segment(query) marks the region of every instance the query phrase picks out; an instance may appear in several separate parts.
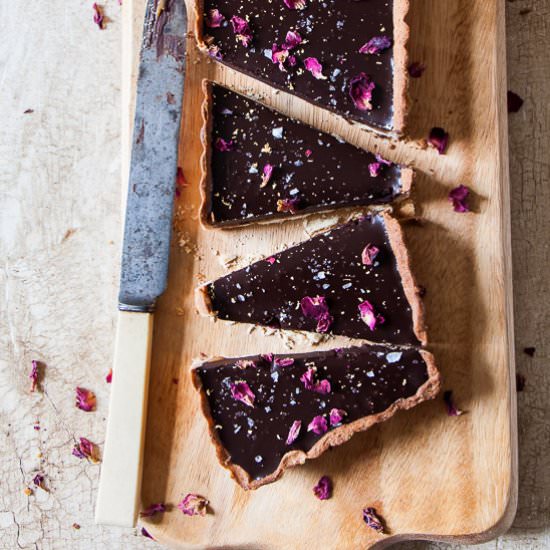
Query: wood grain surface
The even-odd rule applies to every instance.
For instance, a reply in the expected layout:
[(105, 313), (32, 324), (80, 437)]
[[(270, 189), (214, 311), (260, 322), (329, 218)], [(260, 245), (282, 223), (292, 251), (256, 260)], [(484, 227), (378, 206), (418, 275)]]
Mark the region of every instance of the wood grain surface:
[[(313, 544), (328, 548), (356, 548), (420, 537), (481, 541), (495, 536), (510, 525), (516, 506), (516, 445), (513, 370), (509, 206), (503, 2), (490, 6), (479, 0), (458, 0), (453, 3), (425, 0), (413, 3), (409, 19), (411, 59), (421, 59), (430, 69), (412, 85), (411, 137), (425, 137), (432, 126), (443, 125), (453, 138), (447, 156), (420, 147), (418, 140), (395, 144), (319, 109), (210, 61), (198, 52), (191, 32), (188, 43), (188, 63), (181, 142), (180, 161), (188, 185), (177, 200), (174, 238), (168, 287), (156, 311), (143, 490), (144, 503), (179, 501), (186, 492), (196, 492), (210, 499), (212, 512), (199, 521), (169, 513), (147, 525), (156, 538), (172, 546), (292, 548)], [(410, 225), (406, 231), (417, 279), (427, 288), (426, 305), (431, 344), (445, 381), (467, 413), (458, 419), (446, 416), (441, 400), (421, 406), (363, 434), (311, 463), (287, 472), (280, 482), (253, 492), (243, 492), (217, 463), (188, 373), (194, 357), (308, 350), (313, 346), (310, 339), (290, 333), (273, 332), (200, 317), (194, 307), (193, 290), (199, 283), (306, 238), (308, 223), (319, 218), (221, 231), (204, 231), (197, 222), (202, 89), (201, 82), (206, 77), (260, 98), (267, 104), (361, 146), (380, 151), (386, 158), (414, 165), (418, 171), (416, 199), (423, 226)], [(472, 187), (474, 212), (463, 216), (453, 212), (447, 199), (448, 191), (462, 182)], [(388, 535), (379, 535), (363, 526), (361, 509), (373, 505), (386, 520)], [(311, 490), (320, 476), (327, 474), (335, 481), (334, 497), (329, 502), (318, 502)], [(314, 344), (321, 349), (350, 343), (342, 338), (326, 338)], [(140, 29), (136, 29), (135, 43), (139, 45)], [(222, 259), (235, 258), (229, 267)]]
[[(0, 74), (2, 83), (0, 149), (0, 213), (3, 298), (0, 302), (2, 355), (0, 361), (0, 548), (155, 548), (155, 544), (132, 530), (111, 529), (93, 525), (93, 508), (99, 468), (70, 456), (76, 436), (87, 436), (102, 445), (108, 393), (104, 377), (111, 363), (121, 224), (119, 172), (121, 32), (122, 22), (116, 0), (105, 1), (108, 27), (100, 32), (93, 24), (90, 4), (81, 0), (71, 4), (54, 0), (43, 5), (0, 4), (0, 18), (5, 24), (4, 47), (0, 48)], [(509, 86), (527, 100), (519, 113), (510, 116), (510, 125), (515, 312), (518, 369), (527, 379), (525, 390), (519, 394), (520, 470), (519, 510), (511, 532), (495, 541), (481, 545), (483, 549), (548, 548), (550, 541), (550, 479), (546, 458), (550, 452), (548, 392), (550, 388), (548, 337), (550, 280), (546, 273), (549, 259), (550, 166), (549, 162), (550, 114), (547, 91), (550, 79), (550, 7), (542, 0), (518, 0), (507, 3)], [(87, 385), (98, 394), (98, 412), (86, 414), (74, 408), (74, 386)], [(41, 391), (29, 396), (27, 379), (31, 358), (41, 358), (47, 365)], [(23, 491), (38, 470), (45, 472), (48, 492), (37, 489), (28, 497)], [(398, 548), (445, 548), (445, 544), (399, 543)], [(271, 521), (265, 509), (257, 510), (259, 524)], [(537, 347), (533, 359), (520, 350), (527, 346)], [(165, 457), (170, 451), (158, 444), (154, 452)], [(174, 510), (174, 521), (186, 521)], [(176, 487), (173, 494), (186, 491), (188, 487)], [(444, 506), (437, 502), (436, 511), (445, 513)], [(32, 430), (38, 420), (42, 430)]]

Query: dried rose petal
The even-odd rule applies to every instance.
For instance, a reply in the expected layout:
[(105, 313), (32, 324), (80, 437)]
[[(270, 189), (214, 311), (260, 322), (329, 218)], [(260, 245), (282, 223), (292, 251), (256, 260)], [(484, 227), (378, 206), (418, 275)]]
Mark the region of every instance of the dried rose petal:
[(330, 315), (328, 306), (325, 297), (321, 296), (311, 297), (307, 296), (301, 299), (300, 303), (303, 314), (307, 317), (317, 320), (317, 324), (316, 331), (320, 333), (327, 333), (333, 321), (333, 317)]
[(213, 44), (208, 47), (208, 54), (210, 57), (220, 61), (223, 59), (223, 55), (219, 46)]
[(277, 202), (277, 212), (288, 212), (292, 214), (295, 214), (299, 207), (300, 202), (300, 198), (294, 198), (290, 199), (279, 199)]
[(113, 374), (112, 367), (107, 374), (105, 378), (106, 382), (109, 384), (113, 383), (112, 382), (112, 378)]
[(524, 389), (526, 384), (526, 380), (525, 376), (519, 373), (516, 373), (516, 388), (517, 392), (522, 392)]
[(385, 530), (382, 522), (378, 516), (375, 509), (370, 507), (363, 509), (363, 519), (369, 528), (381, 533)]
[(93, 22), (97, 25), (99, 29), (103, 30), (105, 27), (105, 20), (103, 12), (103, 8), (96, 3), (94, 3), (92, 7), (94, 11), (93, 20)]
[(141, 531), (142, 536), (143, 536), (152, 540), (155, 540), (153, 536), (147, 531), (145, 527), (143, 527), (142, 526)]
[(304, 374), (300, 377), (300, 381), (303, 383), (305, 388), (312, 391), (322, 394), (326, 394), (330, 393), (331, 389), (330, 383), (326, 378), (318, 382), (314, 382), (314, 376), (316, 371), (313, 368), (309, 367)]
[(439, 154), (444, 154), (445, 151), (448, 145), (449, 138), (449, 134), (445, 132), (445, 130), (439, 127), (435, 127), (431, 129), (428, 138), (428, 143), (432, 146), (437, 150)]
[(33, 480), (33, 484), (37, 487), (44, 489), (44, 486), (43, 486), (45, 478), (43, 474), (39, 473), (38, 473), (34, 476)]
[(289, 431), (286, 441), (286, 445), (290, 445), (298, 438), (301, 428), (301, 424), (302, 424), (300, 420), (295, 420), (297, 421), (294, 421)]
[(201, 516), (206, 516), (207, 508), (209, 501), (203, 497), (197, 494), (189, 493), (182, 500), (178, 505), (178, 507), (182, 512), (184, 514), (190, 516), (200, 515)]
[(260, 187), (261, 188), (265, 187), (269, 182), (272, 176), (273, 171), (274, 167), (269, 163), (264, 166), (263, 171)]
[(391, 47), (392, 45), (392, 41), (389, 37), (385, 36), (376, 36), (372, 38), (359, 49), (359, 53), (366, 54), (377, 54)]
[(240, 359), (235, 362), (235, 366), (238, 368), (242, 369), (251, 368), (256, 368), (256, 363), (252, 360)]
[(246, 47), (248, 47), (252, 39), (252, 35), (248, 25), (247, 21), (237, 16), (233, 16), (230, 20), (234, 31), (236, 35), (236, 39), (242, 43)]
[(452, 390), (444, 391), (443, 398), (447, 408), (447, 414), (450, 416), (461, 416), (464, 412), (456, 407), (452, 395)]
[(381, 154), (376, 154), (375, 157), (377, 162), (387, 166), (391, 166), (392, 164), (392, 162), (387, 160), (380, 155)]
[(267, 258), (266, 261), (270, 264), (272, 265), (276, 262), (276, 258), (272, 256), (272, 257)]
[(356, 108), (363, 111), (369, 111), (373, 109), (372, 101), (373, 92), (375, 88), (375, 83), (364, 73), (362, 72), (350, 80), (349, 94)]
[(30, 392), (34, 392), (36, 390), (38, 383), (38, 363), (36, 360), (32, 360), (32, 364), (31, 371), (29, 375), (29, 377), (31, 381)]
[(275, 358), (274, 362), (274, 366), (277, 367), (286, 367), (291, 366), (295, 363), (293, 358)]
[(420, 78), (424, 72), (426, 68), (427, 67), (423, 64), (419, 62), (412, 62), (408, 67), (408, 74), (413, 78)]
[(378, 162), (374, 162), (368, 164), (369, 173), (371, 177), (377, 177), (380, 175), (382, 167), (382, 163)]
[(507, 107), (508, 113), (515, 113), (519, 111), (523, 105), (524, 101), (519, 95), (511, 91), (507, 91)]
[(448, 198), (452, 202), (454, 211), (460, 213), (465, 213), (470, 211), (469, 207), (466, 201), (469, 195), (470, 191), (468, 187), (463, 185), (460, 185), (449, 192)]
[(368, 300), (364, 300), (358, 307), (360, 314), (361, 318), (368, 326), (371, 331), (374, 331), (378, 324), (382, 324), (386, 321), (382, 316), (376, 313), (372, 304)]
[(165, 504), (161, 503), (156, 503), (158, 504), (152, 504), (140, 513), (140, 517), (151, 517), (158, 513), (163, 513), (167, 510)]
[(322, 74), (323, 67), (316, 57), (309, 57), (304, 60), (304, 65), (307, 70), (312, 73), (312, 74), (316, 79), (320, 79), (325, 80), (328, 78)]
[(319, 480), (317, 484), (313, 487), (313, 491), (316, 497), (320, 500), (325, 500), (329, 499), (332, 495), (332, 483), (331, 479), (327, 476), (322, 476)]
[(308, 431), (313, 431), (316, 435), (321, 435), (327, 432), (328, 428), (327, 421), (323, 416), (315, 416), (309, 424), (308, 427)]
[(232, 151), (234, 148), (234, 144), (233, 140), (226, 141), (225, 139), (221, 138), (217, 138), (215, 142), (215, 148), (221, 152), (225, 152)]
[(272, 46), (271, 60), (274, 64), (278, 64), (280, 70), (286, 73), (286, 69), (284, 65), (287, 60), (289, 56), (289, 51), (283, 47), (281, 49), (275, 42)]
[(76, 406), (80, 409), (87, 412), (95, 411), (96, 407), (96, 398), (95, 394), (91, 391), (77, 386), (76, 391)]
[(283, 43), (283, 48), (289, 50), (293, 49), (294, 48), (299, 45), (302, 41), (302, 39), (299, 33), (294, 31), (288, 31), (286, 35), (284, 45)]
[(273, 361), (274, 355), (273, 353), (269, 353), (267, 354), (263, 354), (259, 356), (265, 361), (269, 363), (272, 363)]
[(379, 253), (379, 248), (372, 244), (368, 243), (363, 250), (361, 256), (363, 266), (364, 265), (372, 266), (374, 262)]
[(310, 149), (306, 149), (305, 154), (306, 158), (308, 158), (312, 155), (312, 151)]
[(75, 445), (72, 451), (72, 455), (80, 459), (87, 459), (94, 463), (100, 462), (99, 453), (98, 447), (88, 439), (83, 437), (79, 437), (79, 443), (75, 444)]
[(331, 426), (336, 426), (342, 423), (343, 421), (344, 416), (348, 414), (342, 409), (332, 408), (329, 414), (329, 421)]
[(301, 10), (305, 8), (306, 6), (306, 1), (304, 0), (283, 0), (285, 5), (290, 9)]
[(210, 9), (206, 17), (205, 18), (205, 22), (206, 26), (212, 28), (216, 28), (220, 27), (225, 18), (218, 9)]
[(248, 384), (244, 381), (239, 381), (230, 384), (230, 389), (232, 397), (236, 400), (240, 401), (246, 405), (252, 407), (254, 407), (255, 396)]

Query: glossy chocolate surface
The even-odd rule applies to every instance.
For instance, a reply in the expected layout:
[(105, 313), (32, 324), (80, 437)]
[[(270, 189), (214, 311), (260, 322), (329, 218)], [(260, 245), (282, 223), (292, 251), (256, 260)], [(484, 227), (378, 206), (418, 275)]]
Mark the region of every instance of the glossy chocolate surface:
[[(332, 351), (270, 357), (249, 357), (255, 365), (243, 367), (233, 359), (223, 359), (204, 364), (196, 370), (207, 398), (217, 437), (230, 456), (232, 462), (242, 467), (255, 480), (275, 472), (285, 452), (297, 449), (308, 452), (322, 436), (307, 430), (313, 417), (324, 416), (329, 431), (355, 420), (385, 411), (395, 401), (413, 396), (429, 377), (426, 364), (417, 350), (392, 350), (380, 347), (363, 346)], [(306, 388), (300, 378), (310, 368), (315, 369), (315, 380), (328, 380), (331, 386), (329, 394), (321, 394)], [(232, 397), (230, 384), (245, 380), (255, 397), (253, 408)], [(345, 410), (343, 423), (331, 427), (329, 416), (332, 408)], [(297, 420), (302, 422), (299, 434), (293, 443), (286, 445), (290, 427)], [(276, 366), (278, 358), (294, 358), (293, 365)]]
[[(296, 212), (301, 213), (336, 207), (390, 203), (401, 193), (401, 167), (379, 163), (379, 175), (372, 177), (369, 171), (369, 164), (377, 163), (375, 155), (278, 113), (221, 86), (213, 85), (211, 111), (212, 121), (210, 179), (212, 188), (207, 190), (209, 205), (208, 215), (214, 224), (225, 225), (243, 223), (276, 217), (293, 216), (291, 212), (278, 212), (278, 200), (297, 199)], [(273, 166), (273, 172), (267, 184), (262, 185), (263, 168), (268, 164)], [(232, 150), (222, 151), (216, 145), (219, 139), (232, 142)]]
[[(415, 345), (419, 343), (414, 332), (411, 307), (404, 292), (394, 253), (391, 248), (383, 217), (373, 216), (353, 221), (214, 281), (208, 287), (213, 309), (221, 319), (258, 324), (283, 329), (317, 331), (317, 321), (304, 315), (300, 303), (303, 297), (324, 297), (333, 320), (329, 333), (364, 339), (374, 342), (385, 342), (400, 345)], [(358, 307), (365, 299), (369, 301), (377, 313), (384, 317), (384, 321), (372, 330), (361, 318)], [(375, 245), (379, 250), (373, 266), (362, 265), (362, 252), (367, 244)]]
[[(217, 7), (226, 19), (219, 28), (209, 28), (203, 20), (203, 34), (206, 42), (219, 48), (222, 56), (222, 62), (283, 90), (297, 95), (316, 105), (335, 111), (348, 118), (384, 129), (391, 129), (393, 124), (393, 47), (378, 54), (359, 54), (359, 49), (374, 36), (383, 36), (393, 39), (393, 0), (307, 0), (305, 9), (289, 9), (282, 0), (263, 1), (251, 0), (204, 0), (204, 12)], [(376, 86), (373, 97), (373, 111), (358, 110), (349, 96), (350, 80), (362, 72), (372, 78)], [(303, 40), (300, 45), (289, 52), (297, 59), (294, 67), (287, 62), (282, 70), (271, 59), (272, 45), (276, 44), (281, 47), (288, 31), (297, 31)], [(252, 37), (248, 48), (236, 39), (230, 20), (234, 15), (248, 21)], [(324, 79), (316, 79), (304, 66), (304, 60), (309, 57), (315, 58), (322, 64)]]

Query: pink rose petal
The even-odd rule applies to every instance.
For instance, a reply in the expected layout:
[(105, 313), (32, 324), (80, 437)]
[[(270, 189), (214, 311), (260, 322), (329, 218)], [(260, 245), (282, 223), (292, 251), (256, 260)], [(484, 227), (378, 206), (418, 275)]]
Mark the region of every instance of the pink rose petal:
[(274, 362), (273, 363), (275, 367), (286, 367), (291, 366), (295, 363), (293, 358), (275, 358)]
[(447, 148), (449, 140), (449, 134), (445, 132), (445, 130), (439, 127), (433, 127), (430, 132), (428, 139), (428, 143), (437, 150), (439, 154), (444, 154)]
[(286, 441), (286, 445), (291, 445), (298, 438), (301, 428), (301, 421), (299, 420), (295, 420), (297, 421), (294, 421), (289, 431)]
[(280, 48), (275, 42), (272, 46), (271, 55), (271, 59), (274, 64), (278, 64), (280, 70), (286, 73), (285, 63), (289, 56), (289, 50), (284, 48), (285, 47)]
[(79, 443), (75, 444), (72, 451), (72, 455), (80, 459), (87, 459), (94, 463), (100, 462), (99, 451), (98, 447), (92, 442), (86, 438), (80, 436)]
[(220, 61), (223, 59), (223, 55), (218, 45), (213, 44), (208, 47), (208, 55), (212, 58)]
[(153, 536), (147, 531), (145, 527), (143, 527), (142, 526), (141, 531), (142, 536), (143, 536), (152, 540), (155, 540)]
[(305, 389), (313, 391), (322, 394), (327, 394), (331, 392), (331, 387), (330, 383), (326, 378), (316, 383), (314, 379), (316, 370), (310, 367), (309, 367), (304, 374), (300, 377), (300, 381), (304, 384)]
[(344, 416), (348, 413), (342, 409), (334, 408), (330, 410), (329, 417), (329, 421), (331, 426), (336, 426), (342, 423)]
[(95, 411), (96, 407), (96, 398), (95, 394), (91, 391), (80, 387), (76, 387), (76, 406), (80, 409), (87, 412)]
[(299, 10), (303, 10), (306, 6), (306, 0), (283, 0), (285, 5), (290, 9)]
[(311, 297), (307, 296), (301, 299), (300, 303), (303, 314), (307, 317), (317, 320), (317, 324), (316, 331), (320, 333), (327, 333), (333, 321), (333, 317), (330, 315), (328, 306), (325, 297), (321, 296)]
[(316, 79), (320, 79), (325, 80), (327, 77), (322, 74), (322, 70), (323, 68), (321, 64), (316, 57), (309, 57), (304, 60), (304, 65), (307, 70), (312, 73), (312, 74)]
[(252, 39), (252, 35), (248, 25), (247, 21), (237, 16), (233, 16), (230, 21), (237, 40), (241, 42), (245, 47), (248, 47)]
[(254, 407), (255, 396), (247, 383), (243, 381), (239, 381), (230, 384), (230, 389), (232, 397), (236, 400), (240, 401), (246, 405), (252, 407)]
[(156, 503), (158, 504), (152, 504), (140, 513), (140, 517), (152, 517), (158, 513), (163, 513), (167, 510), (165, 504), (161, 503)]
[(372, 38), (359, 49), (359, 53), (366, 54), (377, 54), (391, 47), (392, 45), (392, 41), (389, 37), (385, 36), (376, 36)]
[(29, 375), (30, 381), (31, 379), (30, 392), (35, 392), (38, 384), (38, 361), (34, 360), (32, 360), (31, 365), (32, 363), (31, 371)]
[(225, 18), (218, 9), (210, 9), (205, 19), (205, 23), (207, 27), (212, 28), (216, 28), (220, 27)]
[(290, 199), (279, 199), (277, 202), (277, 212), (287, 212), (293, 214), (295, 214), (299, 207), (300, 202), (300, 198), (294, 198)]
[(310, 423), (308, 427), (307, 431), (313, 431), (317, 435), (321, 435), (327, 432), (328, 430), (327, 420), (322, 416), (315, 416)]
[(372, 266), (376, 258), (379, 253), (379, 248), (372, 244), (368, 243), (363, 250), (361, 256), (363, 265)]
[(299, 33), (294, 31), (288, 31), (286, 35), (284, 45), (283, 43), (283, 48), (289, 50), (293, 49), (294, 48), (299, 45), (302, 41), (302, 39)]
[(270, 164), (269, 163), (264, 166), (260, 188), (267, 186), (272, 176), (273, 171), (274, 167)]
[(370, 528), (378, 532), (384, 532), (384, 527), (381, 520), (376, 513), (376, 509), (370, 507), (363, 509), (363, 519), (366, 524)]
[(106, 383), (111, 384), (112, 382), (112, 378), (113, 374), (112, 367), (107, 374), (105, 378), (106, 382)]
[(313, 487), (313, 491), (316, 497), (320, 500), (325, 500), (329, 499), (332, 495), (332, 483), (331, 479), (327, 476), (322, 476), (319, 480), (317, 484)]
[(460, 213), (465, 213), (470, 211), (469, 204), (468, 206), (467, 201), (470, 191), (468, 187), (463, 185), (459, 185), (459, 186), (451, 190), (448, 197), (453, 206), (454, 211)]
[(209, 501), (203, 497), (197, 494), (189, 493), (182, 500), (178, 505), (179, 510), (184, 514), (190, 516), (197, 516), (195, 515), (206, 516), (207, 508)]
[(376, 86), (369, 76), (362, 72), (350, 80), (349, 94), (356, 108), (363, 111), (369, 111), (373, 109), (372, 101), (373, 92)]
[(93, 18), (93, 22), (97, 25), (100, 30), (103, 30), (105, 27), (105, 19), (102, 6), (101, 6), (96, 3), (95, 2), (92, 6), (92, 7), (94, 11)]
[(276, 262), (276, 258), (274, 257), (270, 257), (266, 259), (267, 262), (272, 265)]
[(369, 173), (371, 177), (377, 177), (381, 174), (382, 164), (379, 162), (374, 162), (368, 164)]
[(218, 151), (223, 152), (228, 152), (233, 150), (234, 148), (234, 143), (232, 140), (226, 141), (225, 139), (221, 138), (217, 138), (215, 142), (215, 146)]
[(368, 300), (364, 300), (358, 307), (360, 314), (361, 318), (368, 326), (371, 331), (374, 331), (378, 324), (383, 324), (385, 320), (382, 316), (376, 313), (372, 304)]

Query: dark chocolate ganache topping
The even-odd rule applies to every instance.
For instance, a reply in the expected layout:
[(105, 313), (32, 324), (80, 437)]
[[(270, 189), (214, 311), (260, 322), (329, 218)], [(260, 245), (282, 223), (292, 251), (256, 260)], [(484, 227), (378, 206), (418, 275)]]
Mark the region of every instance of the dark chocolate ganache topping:
[[(257, 324), (276, 328), (334, 334), (399, 345), (419, 345), (414, 330), (411, 306), (406, 297), (395, 257), (382, 216), (376, 215), (355, 220), (218, 279), (207, 286), (213, 309), (220, 319)], [(370, 265), (365, 265), (362, 257), (367, 246), (379, 250)]]
[[(269, 2), (252, 0), (206, 0), (204, 4), (203, 35), (211, 56), (232, 67), (288, 92), (295, 94), (314, 104), (337, 112), (348, 118), (384, 129), (391, 129), (393, 124), (393, 49), (391, 45), (374, 53), (360, 53), (360, 49), (372, 39), (380, 37), (393, 42), (393, 0), (273, 0)], [(353, 79), (362, 74), (366, 74), (375, 86), (372, 96), (372, 110), (360, 109), (349, 94)], [(232, 23), (233, 16), (246, 21), (245, 29)], [(223, 17), (221, 21), (211, 14), (216, 8)], [(298, 34), (299, 38), (286, 38), (289, 31)], [(313, 68), (306, 59), (313, 59), (320, 64), (321, 70), (312, 61)]]
[[(375, 48), (375, 53), (366, 53), (364, 46), (373, 38), (393, 41), (393, 0), (274, 0), (270, 1), (244, 0), (204, 0), (203, 34), (211, 56), (230, 66), (278, 88), (297, 95), (316, 105), (332, 110), (346, 117), (383, 129), (391, 129), (393, 124), (393, 49), (391, 45), (382, 49)], [(364, 73), (375, 85), (372, 95), (372, 110), (360, 109), (349, 94), (353, 79)], [(231, 23), (234, 16), (248, 23), (244, 26)], [(212, 9), (218, 9), (223, 19), (211, 14)], [(299, 36), (286, 38), (289, 31)]]
[[(211, 171), (211, 188), (207, 189), (210, 219), (213, 224), (226, 225), (243, 223), (336, 207), (387, 203), (392, 201), (402, 192), (400, 167), (386, 162), (372, 154), (285, 116), (225, 88), (213, 84), (212, 102)], [(264, 174), (270, 169), (269, 178)]]
[[(229, 454), (232, 462), (240, 466), (254, 479), (263, 478), (276, 470), (284, 454), (297, 449), (307, 452), (323, 436), (324, 430), (329, 431), (359, 419), (382, 412), (398, 400), (413, 396), (429, 377), (425, 361), (417, 350), (362, 346), (330, 351), (292, 355), (249, 357), (245, 360), (224, 359), (206, 363), (195, 369), (208, 402), (216, 436)], [(248, 404), (235, 397), (232, 387), (243, 390), (243, 382), (247, 385)], [(315, 386), (307, 385), (303, 380), (308, 373)], [(296, 424), (300, 424), (298, 433), (289, 438), (292, 426), (296, 432)], [(313, 421), (317, 426), (317, 430), (307, 429)]]

